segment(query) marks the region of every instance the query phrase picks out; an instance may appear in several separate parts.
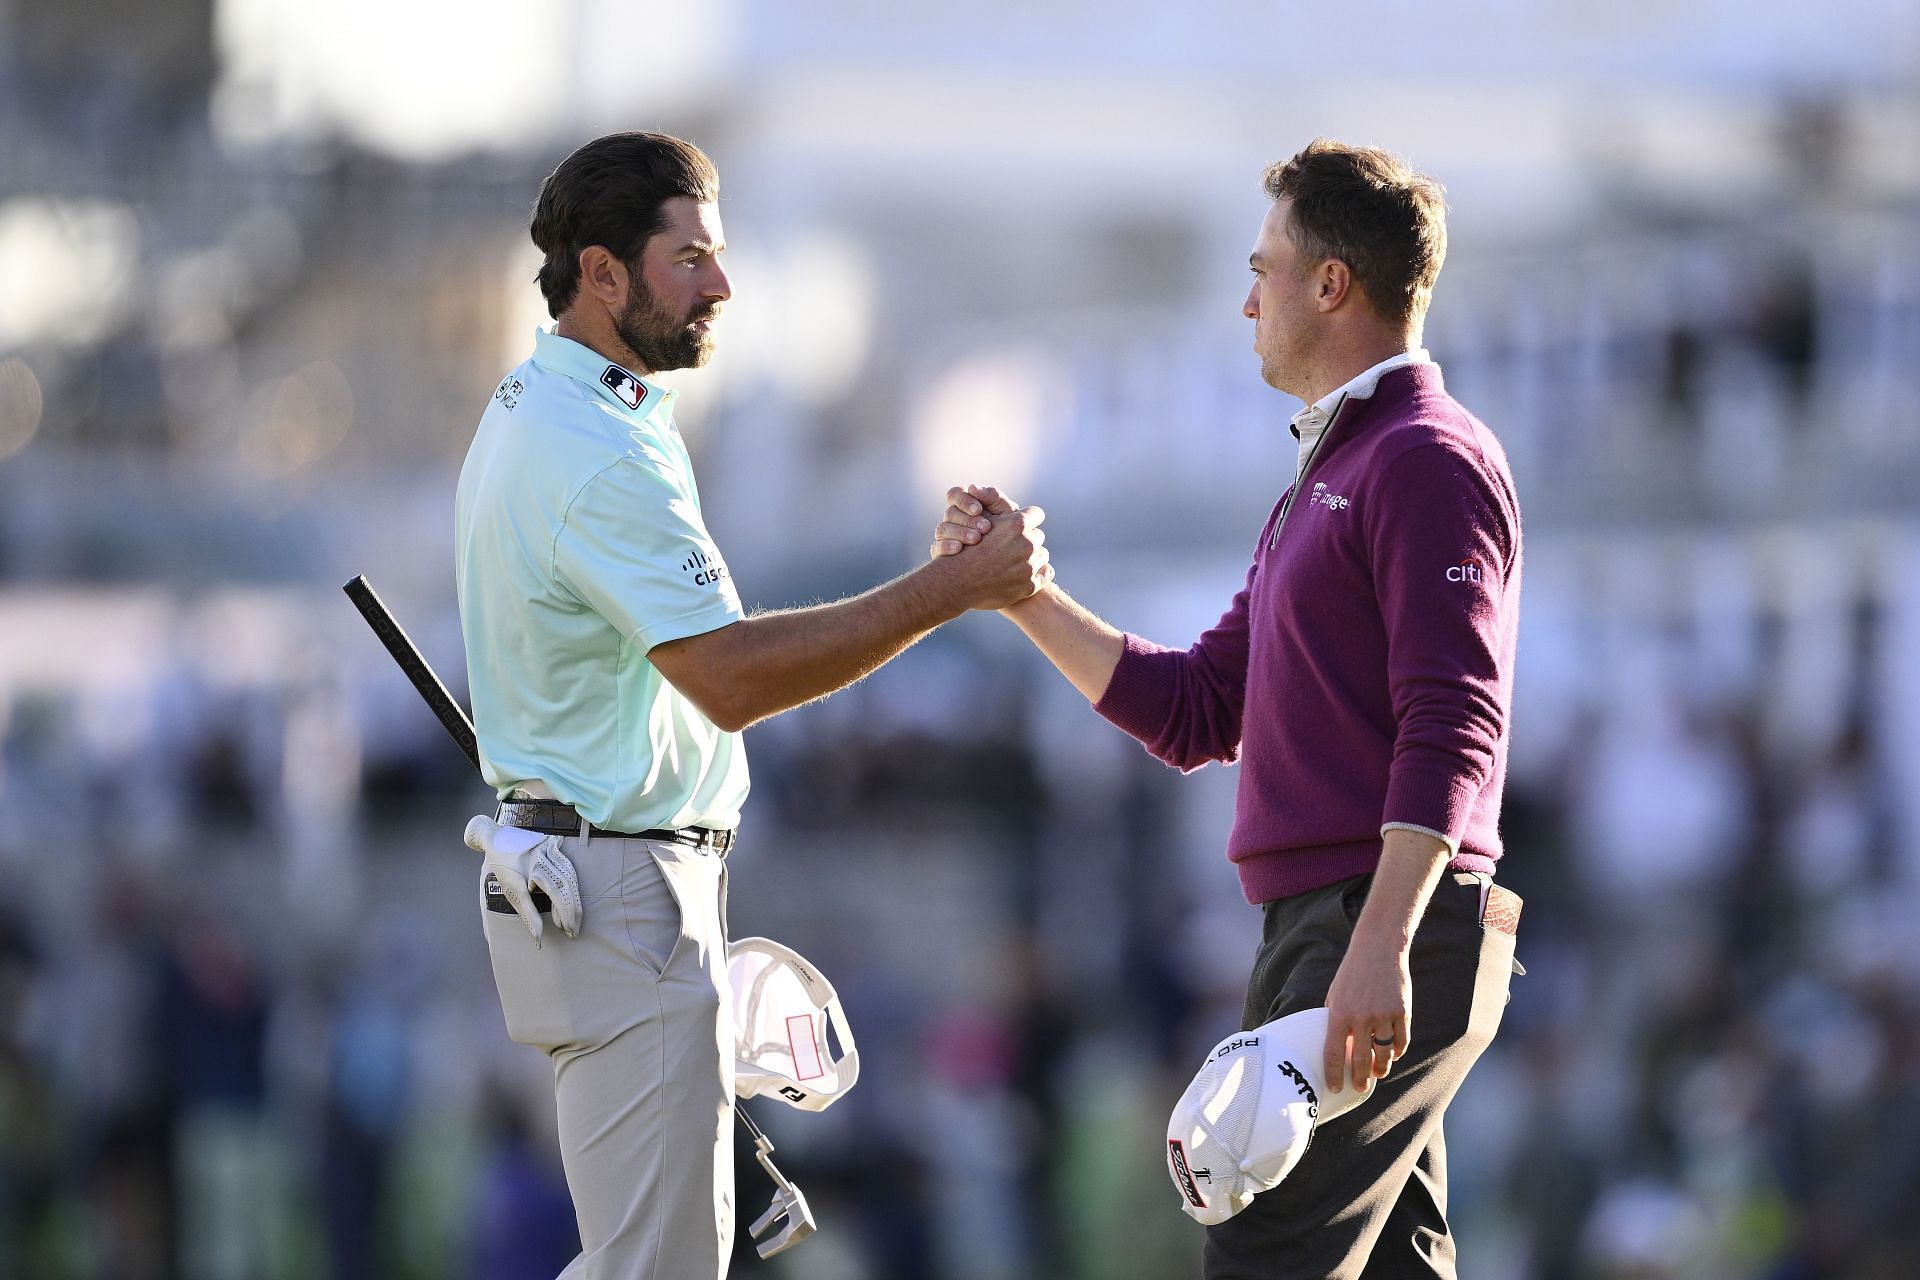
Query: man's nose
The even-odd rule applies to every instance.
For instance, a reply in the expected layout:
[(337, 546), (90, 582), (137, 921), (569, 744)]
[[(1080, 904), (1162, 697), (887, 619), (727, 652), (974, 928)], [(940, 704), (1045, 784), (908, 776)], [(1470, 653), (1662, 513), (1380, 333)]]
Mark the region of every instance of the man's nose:
[(1246, 318), (1255, 320), (1259, 319), (1258, 300), (1258, 287), (1257, 282), (1249, 290), (1248, 294), (1243, 304), (1242, 313)]
[(709, 277), (703, 283), (702, 296), (718, 301), (724, 301), (731, 298), (731, 282), (724, 268), (716, 261), (712, 266)]

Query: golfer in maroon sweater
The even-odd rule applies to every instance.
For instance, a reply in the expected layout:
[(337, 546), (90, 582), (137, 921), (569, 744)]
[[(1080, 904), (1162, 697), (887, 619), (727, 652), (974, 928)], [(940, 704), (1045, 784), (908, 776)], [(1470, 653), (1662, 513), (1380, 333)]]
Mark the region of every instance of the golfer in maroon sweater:
[[(1321, 1004), (1329, 1008), (1327, 1077), (1377, 1096), (1321, 1128), (1293, 1174), (1237, 1216), (1207, 1230), (1207, 1280), (1456, 1275), (1446, 1211), (1443, 1111), (1497, 1028), (1508, 996), (1519, 899), (1495, 885), (1522, 558), (1520, 515), (1502, 449), (1488, 429), (1446, 394), (1440, 371), (1420, 348), (1424, 317), (1446, 249), (1440, 187), (1386, 153), (1321, 140), (1265, 174), (1269, 208), (1250, 259), (1254, 280), (1245, 303), (1265, 381), (1305, 403), (1293, 420), (1295, 480), (1261, 527), (1244, 585), (1217, 624), (1186, 650), (1166, 649), (1106, 625), (1054, 585), (1005, 611), (1101, 714), (1181, 770), (1240, 759), (1242, 766), (1229, 852), (1249, 901), (1263, 906), (1263, 934), (1248, 988), (1243, 1028)], [(954, 489), (932, 552), (960, 554), (1011, 504), (992, 489)]]

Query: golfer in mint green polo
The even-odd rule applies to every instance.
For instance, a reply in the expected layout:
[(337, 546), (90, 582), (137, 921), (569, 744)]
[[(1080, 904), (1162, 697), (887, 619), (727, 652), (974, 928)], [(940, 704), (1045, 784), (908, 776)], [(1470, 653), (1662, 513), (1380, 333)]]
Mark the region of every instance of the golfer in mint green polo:
[[(593, 826), (619, 831), (736, 827), (749, 786), (741, 735), (721, 730), (642, 656), (657, 645), (722, 628), (745, 617), (737, 591), (702, 519), (690, 458), (671, 415), (676, 393), (635, 376), (576, 341), (541, 330), (531, 359), (503, 381), (481, 423), (462, 473), (456, 508), (461, 537), (457, 557), (465, 630), (486, 640), (469, 655), (470, 690), (476, 717), (489, 726), (480, 746), (488, 780), (498, 788), (566, 797)], [(483, 500), (491, 518), (476, 522), (473, 512)]]
[(560, 1146), (583, 1245), (567, 1280), (702, 1280), (725, 1275), (733, 1239), (733, 1036), (726, 971), (725, 862), (749, 787), (741, 729), (855, 681), (966, 609), (997, 609), (1030, 596), (1052, 577), (1035, 508), (1003, 515), (966, 555), (936, 559), (856, 597), (810, 608), (747, 615), (703, 517), (690, 459), (673, 421), (673, 395), (648, 375), (706, 363), (731, 286), (723, 267), (717, 174), (698, 148), (661, 134), (629, 133), (594, 140), (568, 157), (543, 184), (530, 233), (545, 257), (538, 281), (556, 324), (492, 394), (461, 473), (456, 504), (456, 570), (475, 724), (484, 772), (502, 800), (495, 821), (469, 823), (468, 841), (483, 852), (482, 920), (509, 1034), (553, 1061)]

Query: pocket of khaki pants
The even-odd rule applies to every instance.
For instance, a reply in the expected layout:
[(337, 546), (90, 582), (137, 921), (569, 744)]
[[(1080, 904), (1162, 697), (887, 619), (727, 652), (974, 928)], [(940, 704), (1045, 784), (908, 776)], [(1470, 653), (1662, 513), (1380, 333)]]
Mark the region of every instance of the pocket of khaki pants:
[(684, 935), (682, 907), (669, 871), (643, 841), (623, 842), (619, 906), (627, 940), (637, 962), (657, 977), (666, 971)]
[(580, 945), (565, 937), (547, 916), (542, 944), (537, 944), (518, 913), (502, 913), (486, 909), (483, 882), (481, 914), (493, 974), (509, 1036), (516, 1042), (548, 1050), (576, 1039), (562, 972), (562, 944)]

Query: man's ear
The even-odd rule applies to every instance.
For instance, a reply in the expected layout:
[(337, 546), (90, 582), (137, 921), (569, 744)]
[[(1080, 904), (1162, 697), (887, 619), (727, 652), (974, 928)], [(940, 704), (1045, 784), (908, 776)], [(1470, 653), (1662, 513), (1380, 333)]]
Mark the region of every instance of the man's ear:
[(1338, 259), (1329, 259), (1322, 263), (1318, 271), (1315, 298), (1318, 309), (1324, 312), (1334, 310), (1346, 300), (1354, 287), (1350, 269), (1346, 263)]
[(611, 311), (618, 311), (624, 308), (628, 295), (629, 273), (625, 265), (603, 245), (589, 245), (581, 250), (579, 257), (580, 275), (580, 290), (584, 295), (597, 301)]

